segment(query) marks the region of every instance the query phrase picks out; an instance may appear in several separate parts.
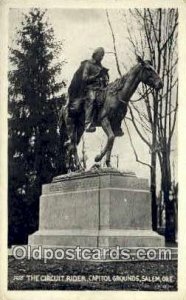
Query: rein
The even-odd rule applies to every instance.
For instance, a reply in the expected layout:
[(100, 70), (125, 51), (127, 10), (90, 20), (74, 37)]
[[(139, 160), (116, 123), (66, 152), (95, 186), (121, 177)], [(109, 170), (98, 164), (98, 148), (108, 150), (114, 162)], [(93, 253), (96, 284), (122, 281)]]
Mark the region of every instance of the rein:
[[(129, 100), (132, 102), (137, 102), (144, 99), (144, 97), (148, 95), (151, 91), (151, 90), (150, 86), (145, 93), (138, 99), (134, 100)], [(130, 101), (125, 101), (120, 99), (117, 100), (125, 104), (128, 104), (129, 102)], [(144, 68), (141, 68), (140, 73), (140, 78), (142, 74), (142, 73), (144, 70)]]
[(119, 99), (117, 100), (125, 104), (128, 104), (128, 101), (124, 101), (124, 100)]

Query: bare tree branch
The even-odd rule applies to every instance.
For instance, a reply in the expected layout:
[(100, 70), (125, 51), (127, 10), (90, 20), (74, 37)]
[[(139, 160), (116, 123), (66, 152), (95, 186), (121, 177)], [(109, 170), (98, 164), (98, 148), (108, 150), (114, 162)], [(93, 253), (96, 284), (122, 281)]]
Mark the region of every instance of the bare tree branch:
[(152, 16), (150, 9), (147, 9), (147, 10), (150, 20), (151, 26), (152, 24), (153, 31), (155, 38), (156, 42), (159, 43), (159, 42), (156, 31), (155, 26), (153, 21)]
[(178, 83), (178, 78), (176, 78), (176, 80), (174, 82), (167, 90), (162, 96), (162, 98), (163, 98), (167, 97), (167, 93), (169, 93), (173, 90), (174, 86)]
[(172, 31), (163, 45), (160, 50), (162, 51), (166, 46), (169, 41), (173, 36), (176, 29), (178, 25), (178, 24), (177, 20), (173, 27)]
[[(138, 108), (132, 103), (131, 104), (131, 105), (133, 108), (137, 113), (141, 121), (142, 122), (139, 124), (143, 124), (147, 131), (151, 133), (152, 134), (151, 128), (146, 124), (148, 123), (149, 125), (149, 121), (147, 117), (144, 113), (140, 112)], [(145, 122), (146, 121), (148, 122)]]
[[(151, 129), (152, 127), (153, 122), (151, 110), (150, 100), (149, 95), (150, 97), (150, 93), (146, 93), (146, 97), (144, 98), (146, 106), (147, 114), (149, 119), (150, 125), (151, 123)], [(145, 94), (145, 89), (147, 92), (147, 87), (143, 85), (142, 84), (143, 94)]]
[(139, 159), (133, 143), (131, 135), (129, 130), (128, 127), (126, 120), (124, 120), (126, 128), (127, 128), (127, 131), (131, 145), (132, 148), (137, 162), (138, 162), (144, 165), (149, 167), (150, 169), (151, 167), (151, 165), (142, 161)]
[(150, 148), (151, 148), (151, 144), (146, 140), (140, 131), (139, 128), (136, 123), (135, 120), (132, 110), (129, 105), (129, 109), (132, 121), (135, 128), (137, 132), (145, 144)]
[(134, 102), (134, 103), (139, 101), (145, 99), (145, 97), (151, 93), (151, 88), (149, 88), (145, 91), (147, 92), (141, 93), (140, 92), (141, 96), (141, 97), (137, 99), (133, 100), (135, 99), (131, 99), (130, 102)]
[(169, 143), (170, 144), (174, 131), (176, 123), (177, 114), (178, 106), (178, 85), (177, 85), (176, 100), (176, 104), (174, 116), (173, 123), (171, 131), (169, 138), (168, 144)]
[(113, 43), (114, 51), (115, 60), (116, 62), (117, 70), (120, 76), (122, 76), (122, 75), (119, 64), (118, 55), (117, 57), (116, 43), (114, 34), (112, 26), (110, 20), (109, 15), (107, 10), (106, 9), (106, 14), (108, 23), (111, 31)]

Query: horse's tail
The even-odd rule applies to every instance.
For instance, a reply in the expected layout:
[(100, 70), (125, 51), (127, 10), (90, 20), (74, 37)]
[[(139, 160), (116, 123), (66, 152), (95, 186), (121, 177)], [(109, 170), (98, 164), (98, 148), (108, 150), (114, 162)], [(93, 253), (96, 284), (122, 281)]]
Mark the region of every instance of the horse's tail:
[(64, 113), (64, 105), (62, 105), (61, 109), (60, 109), (58, 117), (58, 121), (59, 129), (61, 130), (64, 125), (65, 127)]
[(68, 96), (66, 99), (66, 103), (64, 104), (62, 104), (61, 108), (58, 115), (58, 126), (60, 133), (62, 139), (65, 144), (65, 141), (69, 139), (68, 126), (67, 128), (68, 111)]
[(62, 127), (66, 127), (66, 122), (65, 122), (68, 110), (69, 99), (68, 94), (65, 96), (66, 100), (64, 104), (62, 104), (62, 105), (58, 115), (58, 125), (60, 130), (64, 128)]

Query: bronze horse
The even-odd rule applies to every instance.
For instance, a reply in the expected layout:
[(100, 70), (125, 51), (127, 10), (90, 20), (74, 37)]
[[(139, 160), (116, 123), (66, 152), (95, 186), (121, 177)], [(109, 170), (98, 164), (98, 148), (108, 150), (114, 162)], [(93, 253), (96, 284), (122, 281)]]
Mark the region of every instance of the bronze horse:
[[(104, 99), (102, 105), (98, 105), (96, 122), (96, 126), (101, 126), (106, 134), (107, 136), (107, 142), (100, 154), (95, 157), (95, 162), (100, 162), (106, 154), (106, 163), (107, 167), (111, 167), (110, 160), (112, 150), (115, 138), (115, 127), (119, 125), (124, 118), (127, 112), (127, 107), (131, 97), (136, 90), (140, 82), (141, 82), (156, 90), (162, 89), (163, 85), (161, 79), (153, 67), (150, 61), (141, 59), (143, 58), (137, 56), (138, 63), (126, 74), (108, 85), (103, 93), (104, 93)], [(68, 113), (68, 105), (62, 107), (60, 114), (60, 124), (61, 130), (66, 129), (67, 139), (71, 143), (67, 143), (68, 161), (68, 168), (72, 170), (72, 171), (80, 169), (80, 164), (78, 159), (77, 148), (85, 129), (84, 122), (84, 111), (82, 108), (78, 110), (74, 116), (69, 118)]]

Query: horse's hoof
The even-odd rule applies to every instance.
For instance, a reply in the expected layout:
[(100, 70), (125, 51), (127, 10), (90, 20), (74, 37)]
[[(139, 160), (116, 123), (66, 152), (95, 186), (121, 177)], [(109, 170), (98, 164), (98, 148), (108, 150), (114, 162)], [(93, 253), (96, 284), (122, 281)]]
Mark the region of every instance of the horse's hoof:
[(99, 164), (95, 164), (89, 169), (91, 170), (100, 169), (101, 165)]
[(95, 158), (95, 162), (99, 162), (101, 160), (101, 156), (99, 155), (98, 154)]
[(106, 165), (108, 168), (112, 168), (112, 166), (109, 160), (108, 163), (106, 160)]

